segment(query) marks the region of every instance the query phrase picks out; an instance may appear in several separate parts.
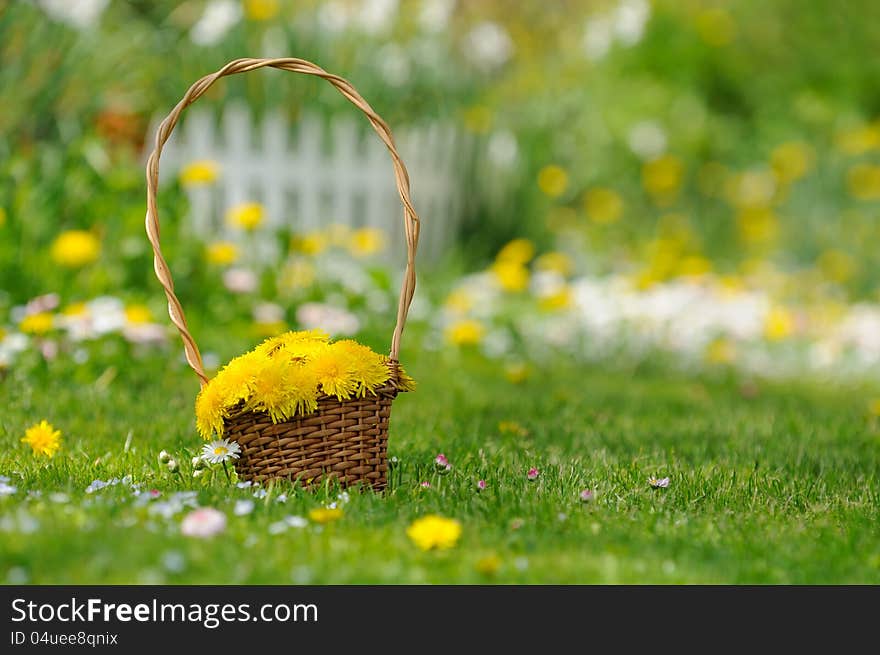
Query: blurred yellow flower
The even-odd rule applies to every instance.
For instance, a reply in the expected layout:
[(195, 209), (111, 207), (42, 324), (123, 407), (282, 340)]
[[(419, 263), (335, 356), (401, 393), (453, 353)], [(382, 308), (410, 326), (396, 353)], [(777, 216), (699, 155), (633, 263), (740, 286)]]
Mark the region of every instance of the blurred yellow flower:
[(151, 311), (145, 305), (139, 304), (135, 304), (125, 307), (124, 311), (126, 319), (130, 324), (143, 324), (150, 323), (153, 318)]
[(736, 350), (733, 342), (725, 338), (717, 338), (708, 344), (706, 348), (705, 355), (706, 361), (712, 364), (729, 364), (734, 361), (736, 354)]
[(300, 289), (306, 289), (312, 286), (316, 277), (316, 272), (314, 266), (304, 258), (299, 257), (293, 259), (284, 265), (279, 276), (278, 284), (281, 289), (289, 291)]
[(663, 205), (670, 204), (677, 196), (682, 185), (684, 176), (684, 165), (680, 159), (672, 155), (664, 155), (651, 161), (645, 163), (642, 168), (642, 185), (657, 204)]
[(869, 412), (874, 416), (880, 417), (880, 398), (875, 398), (869, 401), (868, 408)]
[(51, 313), (47, 312), (34, 313), (23, 318), (19, 325), (20, 331), (26, 334), (41, 335), (47, 333), (52, 329), (54, 321)]
[(188, 164), (182, 168), (179, 174), (180, 183), (186, 187), (190, 187), (208, 185), (216, 181), (219, 175), (220, 168), (218, 163), (210, 160), (197, 160)]
[(455, 546), (461, 536), (462, 530), (460, 522), (435, 515), (428, 515), (414, 521), (405, 532), (415, 545), (424, 551), (449, 549)]
[(101, 244), (97, 237), (89, 231), (81, 230), (70, 230), (61, 233), (52, 243), (50, 253), (54, 262), (59, 265), (70, 268), (78, 268), (92, 263), (97, 260), (100, 254)]
[(777, 188), (776, 179), (769, 169), (758, 168), (731, 175), (727, 178), (724, 189), (726, 200), (734, 207), (742, 209), (765, 208), (770, 206), (773, 202)]
[(597, 187), (589, 190), (585, 195), (584, 200), (584, 207), (588, 217), (595, 223), (600, 224), (608, 224), (616, 222), (620, 219), (623, 213), (624, 203), (622, 197), (615, 191), (609, 188)]
[(233, 243), (226, 241), (217, 241), (206, 245), (206, 257), (208, 262), (215, 265), (223, 266), (231, 264), (237, 261), (239, 254), (238, 247)]
[(852, 196), (860, 200), (876, 200), (880, 199), (880, 165), (870, 164), (862, 163), (864, 164), (858, 164), (850, 168), (847, 174), (847, 184), (849, 192)]
[(475, 569), (477, 572), (487, 576), (493, 576), (500, 570), (502, 563), (501, 558), (496, 554), (492, 553), (492, 554), (482, 557), (475, 563)]
[(842, 131), (835, 135), (835, 144), (838, 149), (845, 154), (852, 155), (861, 155), (872, 150), (880, 149), (880, 120), (873, 123), (859, 126)]
[(478, 321), (471, 319), (465, 319), (454, 322), (445, 329), (445, 336), (448, 342), (458, 346), (475, 345), (480, 343), (485, 333), (485, 327)]
[(680, 276), (702, 276), (712, 271), (712, 263), (705, 257), (698, 255), (689, 255), (681, 259), (678, 264), (676, 273)]
[(351, 253), (358, 257), (366, 257), (382, 251), (385, 245), (385, 236), (382, 230), (375, 228), (362, 228), (353, 232), (350, 239), (349, 246)]
[(508, 243), (500, 250), (496, 256), (496, 261), (514, 264), (524, 265), (530, 261), (534, 255), (535, 251), (534, 244), (529, 240), (522, 238), (512, 240)]
[(249, 20), (258, 21), (267, 21), (277, 16), (280, 10), (280, 0), (243, 0), (244, 10), (245, 17)]
[(737, 223), (741, 238), (747, 243), (756, 244), (771, 242), (779, 235), (779, 222), (774, 212), (768, 208), (748, 208), (740, 211), (737, 215)]
[(831, 249), (821, 253), (817, 261), (817, 264), (821, 272), (830, 280), (840, 283), (844, 283), (850, 280), (856, 272), (857, 266), (855, 259), (844, 251)]
[(567, 277), (573, 273), (574, 267), (572, 260), (568, 255), (562, 252), (554, 251), (540, 255), (535, 261), (534, 264), (536, 270), (556, 273), (562, 276)]
[[(291, 249), (297, 252), (310, 255), (316, 255), (326, 250), (328, 246), (328, 236), (319, 231), (314, 231), (300, 235), (294, 235), (291, 239)], [(344, 243), (348, 243), (347, 237)], [(337, 245), (343, 245), (342, 243)]]
[(568, 286), (564, 286), (559, 289), (539, 299), (539, 309), (546, 311), (557, 311), (569, 308), (572, 304), (572, 292)]
[(569, 177), (567, 171), (560, 166), (553, 164), (544, 167), (539, 171), (538, 178), (538, 185), (541, 191), (546, 195), (552, 198), (556, 198), (560, 196), (567, 190), (569, 183)]
[(444, 302), (444, 308), (449, 311), (456, 314), (466, 314), (473, 306), (473, 298), (463, 289), (456, 289), (448, 294)]
[(329, 523), (337, 520), (341, 518), (343, 514), (343, 510), (340, 508), (322, 508), (314, 508), (309, 512), (308, 516), (310, 520), (316, 523), (323, 524)]
[(60, 447), (61, 432), (57, 430), (50, 424), (46, 420), (42, 420), (39, 424), (34, 425), (27, 429), (25, 433), (25, 437), (21, 439), (21, 442), (26, 443), (31, 447), (34, 454), (49, 457), (53, 457)]
[(530, 276), (529, 271), (525, 266), (514, 262), (503, 261), (499, 261), (492, 265), (491, 270), (502, 289), (507, 292), (520, 292), (526, 289), (528, 285)]
[(812, 169), (816, 157), (814, 149), (808, 144), (800, 141), (790, 141), (779, 145), (771, 152), (770, 161), (772, 170), (780, 184), (789, 184), (803, 177)]
[(531, 373), (530, 367), (525, 362), (513, 362), (505, 366), (504, 373), (507, 380), (513, 384), (520, 384), (526, 381), (530, 377)]
[(571, 207), (563, 206), (557, 206), (549, 209), (545, 219), (546, 225), (549, 230), (553, 232), (558, 233), (568, 230), (576, 230), (579, 226), (579, 216), (577, 211)]
[(482, 105), (476, 105), (465, 110), (463, 117), (463, 122), (466, 129), (477, 134), (483, 134), (487, 132), (491, 129), (493, 121), (493, 117), (491, 109)]
[(735, 21), (727, 11), (721, 8), (712, 8), (701, 11), (696, 18), (696, 26), (701, 39), (710, 46), (719, 47), (726, 45), (732, 42), (736, 36), (737, 28)]
[(765, 318), (764, 333), (766, 338), (771, 341), (780, 341), (792, 335), (796, 326), (794, 315), (784, 307), (775, 307), (770, 310)]
[(265, 214), (263, 206), (259, 203), (251, 202), (237, 205), (229, 209), (227, 213), (227, 221), (232, 225), (248, 231), (253, 231), (262, 224)]
[(66, 306), (61, 312), (64, 316), (72, 317), (83, 316), (87, 313), (87, 306), (82, 302), (75, 302), (77, 303), (72, 303)]

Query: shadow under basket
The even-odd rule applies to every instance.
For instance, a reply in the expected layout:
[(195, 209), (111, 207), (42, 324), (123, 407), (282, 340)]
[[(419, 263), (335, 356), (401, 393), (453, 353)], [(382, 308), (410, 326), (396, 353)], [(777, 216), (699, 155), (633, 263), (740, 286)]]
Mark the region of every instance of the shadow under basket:
[(362, 484), (380, 492), (387, 485), (387, 444), (391, 405), (398, 392), (396, 386), (389, 384), (364, 397), (341, 401), (331, 396), (320, 396), (316, 412), (275, 424), (267, 413), (247, 410), (234, 411), (225, 422), (225, 437), (237, 443), (241, 449), (240, 458), (234, 463), (238, 476), (245, 481), (262, 482), (269, 479), (284, 478), (308, 487), (332, 478), (344, 487)]

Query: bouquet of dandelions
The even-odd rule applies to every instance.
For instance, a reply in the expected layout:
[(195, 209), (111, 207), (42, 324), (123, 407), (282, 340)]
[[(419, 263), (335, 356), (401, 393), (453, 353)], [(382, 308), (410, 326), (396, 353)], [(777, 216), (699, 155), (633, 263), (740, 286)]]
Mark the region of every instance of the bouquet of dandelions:
[(413, 391), (415, 383), (398, 364), (395, 377), (388, 357), (350, 339), (331, 342), (328, 335), (319, 330), (286, 333), (266, 340), (251, 351), (233, 359), (199, 391), (195, 404), (197, 429), (204, 440), (219, 439), (205, 447), (205, 460), (211, 462), (213, 455), (239, 454), (238, 445), (223, 439), (227, 420), (233, 412), (249, 411), (266, 413), (274, 424), (315, 413), (321, 398), (334, 398), (341, 401), (373, 395), (393, 379), (398, 391)]

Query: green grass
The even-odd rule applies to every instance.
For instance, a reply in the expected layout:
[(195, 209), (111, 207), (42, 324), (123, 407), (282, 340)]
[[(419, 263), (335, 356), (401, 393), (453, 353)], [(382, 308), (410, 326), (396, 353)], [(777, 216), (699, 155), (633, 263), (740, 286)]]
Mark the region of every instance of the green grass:
[[(555, 365), (516, 386), (505, 381), (496, 366), (471, 356), (436, 358), (428, 352), (408, 362), (421, 388), (395, 401), (389, 453), (400, 459), (387, 494), (353, 493), (339, 522), (270, 534), (269, 526), (289, 515), (302, 515), (336, 496), (337, 490), (296, 491), (287, 482), (271, 487), (249, 516), (233, 516), (234, 500), (252, 498), (252, 491), (228, 485), (222, 471), (211, 480), (192, 480), (189, 459), (201, 445), (192, 426), (193, 378), (181, 369), (150, 359), (115, 370), (59, 368), (9, 376), (0, 384), (0, 471), (20, 490), (0, 500), (0, 580), (53, 583), (880, 583), (880, 440), (876, 424), (864, 414), (869, 389), (759, 383), (757, 394), (744, 394), (735, 378), (697, 379), (649, 370), (618, 372)], [(199, 503), (224, 510), (230, 520), (225, 534), (206, 541), (180, 536), (180, 513), (169, 519), (150, 515), (122, 484), (86, 495), (90, 481), (129, 475), (145, 489), (159, 488), (166, 499), (177, 490), (197, 490)], [(461, 521), (464, 532), (456, 549), (422, 553), (407, 539), (406, 528), (414, 518), (435, 512)], [(27, 426), (46, 417), (65, 433), (64, 449), (50, 461), (34, 459), (19, 440)], [(164, 447), (183, 463), (180, 477), (158, 466), (156, 455)], [(443, 451), (455, 467), (447, 476), (434, 473), (431, 461)], [(478, 561), (494, 553), (501, 563), (494, 575), (479, 571)], [(500, 421), (515, 421), (528, 431), (527, 437), (498, 431)], [(672, 477), (668, 489), (651, 489), (646, 482), (651, 475)], [(586, 487), (597, 492), (594, 502), (581, 504), (577, 494)], [(530, 465), (541, 469), (539, 481), (529, 483), (525, 474)], [(69, 494), (69, 503), (50, 500), (53, 491)], [(474, 483), (486, 479), (489, 489), (478, 494)], [(275, 502), (283, 491), (290, 495), (286, 503)]]

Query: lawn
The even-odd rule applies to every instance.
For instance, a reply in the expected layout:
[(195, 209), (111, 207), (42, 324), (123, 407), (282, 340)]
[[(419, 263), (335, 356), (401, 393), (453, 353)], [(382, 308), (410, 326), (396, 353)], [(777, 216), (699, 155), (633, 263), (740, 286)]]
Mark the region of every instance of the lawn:
[[(865, 412), (866, 400), (876, 389), (826, 387), (817, 383), (763, 383), (722, 376), (691, 377), (658, 369), (611, 370), (552, 363), (519, 385), (507, 381), (496, 366), (475, 355), (426, 352), (404, 358), (420, 389), (395, 401), (389, 453), (398, 459), (386, 494), (351, 492), (348, 502), (338, 501), (336, 488), (307, 493), (283, 482), (257, 491), (228, 483), (222, 469), (193, 480), (189, 461), (201, 445), (193, 426), (194, 377), (156, 357), (103, 370), (63, 365), (23, 375), (13, 370), (0, 384), (0, 472), (17, 491), (0, 497), (0, 581), (40, 583), (748, 583), (880, 583), (880, 430)], [(405, 534), (411, 521), (430, 512), (459, 520), (463, 529), (458, 545), (446, 551), (421, 552)], [(193, 504), (218, 508), (229, 518), (226, 532), (208, 540), (181, 536), (180, 520)], [(45, 417), (64, 433), (64, 448), (50, 460), (37, 460), (19, 440), (27, 427)], [(285, 520), (335, 500), (344, 508), (341, 519), (324, 525)], [(86, 493), (91, 482), (128, 476), (143, 492), (135, 496), (128, 481)], [(174, 475), (156, 461), (163, 448), (182, 464)], [(432, 462), (440, 451), (448, 457), (453, 470), (441, 475)], [(669, 488), (653, 489), (649, 477), (670, 477)], [(583, 503), (578, 496), (583, 489), (594, 490), (594, 500)], [(531, 466), (541, 472), (534, 482), (526, 478)], [(482, 478), (488, 485), (481, 493), (475, 484)]]

